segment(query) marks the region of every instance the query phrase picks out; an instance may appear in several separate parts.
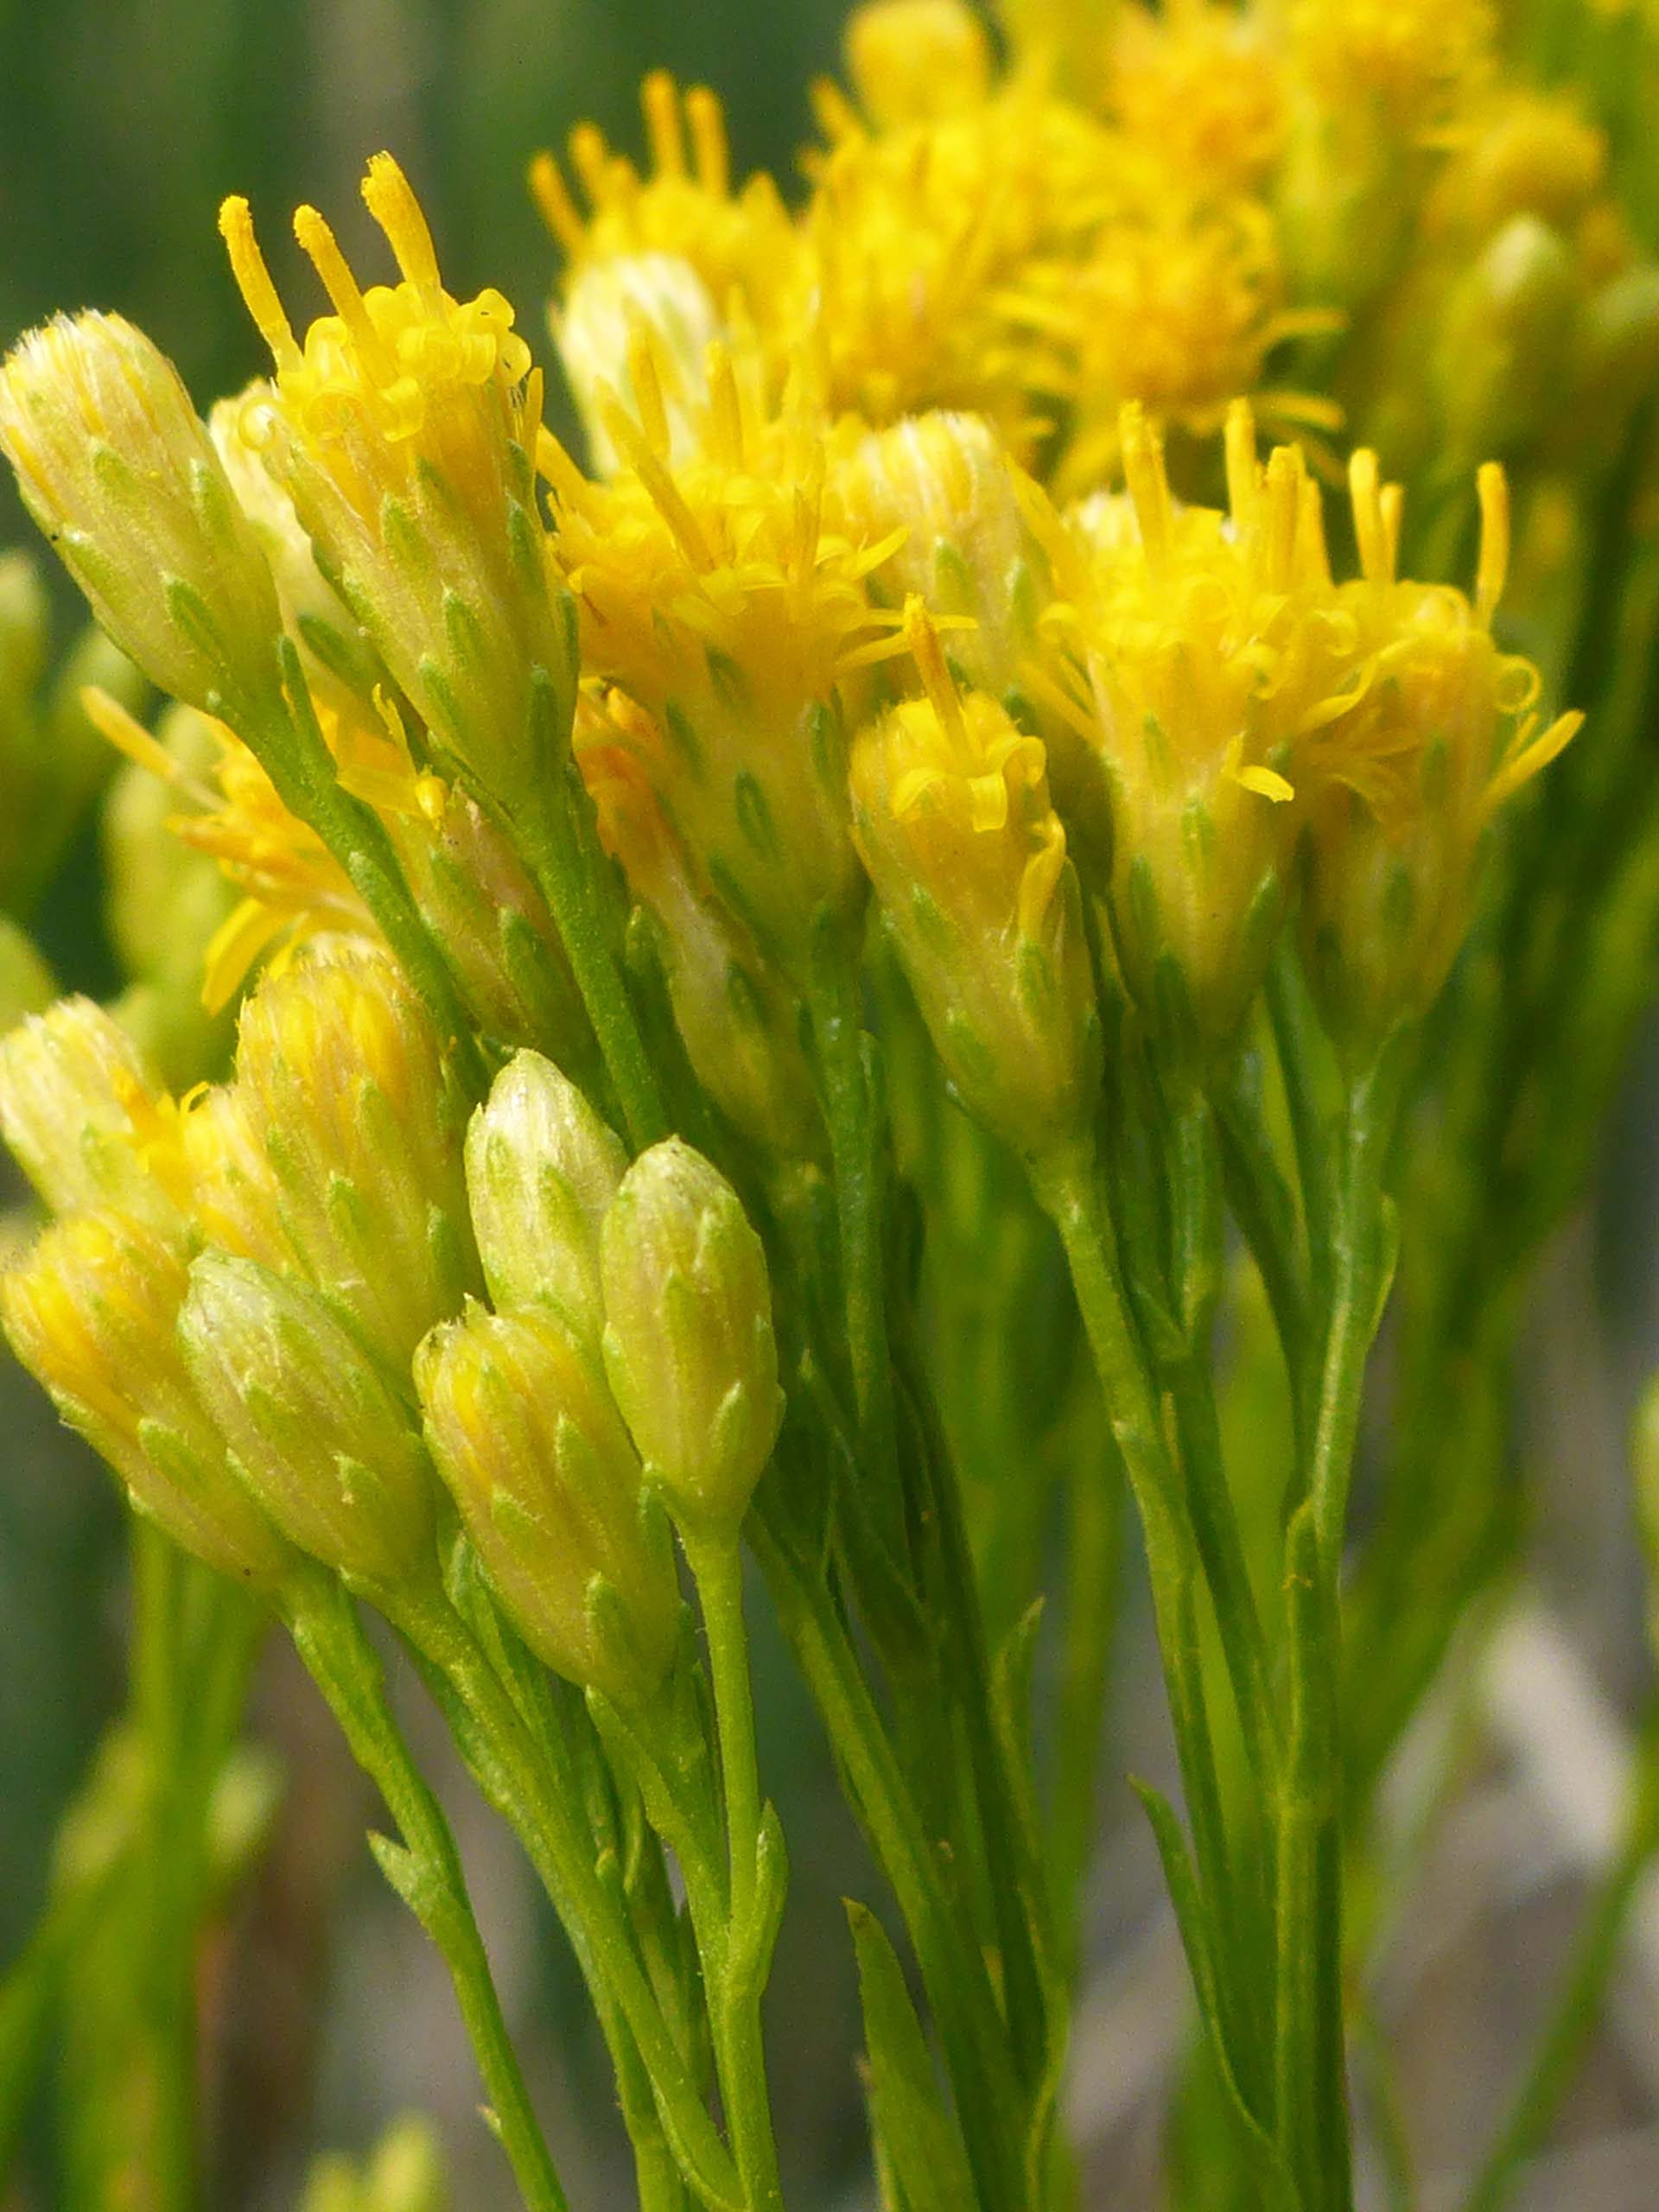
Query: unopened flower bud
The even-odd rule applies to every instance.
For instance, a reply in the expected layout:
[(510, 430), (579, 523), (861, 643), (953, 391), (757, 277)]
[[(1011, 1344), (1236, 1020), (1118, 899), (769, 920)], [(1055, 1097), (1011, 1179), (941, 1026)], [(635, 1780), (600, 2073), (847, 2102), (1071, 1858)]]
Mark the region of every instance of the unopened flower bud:
[(503, 1309), (545, 1300), (556, 1306), (583, 1340), (597, 1347), (604, 1323), (599, 1274), (599, 1227), (627, 1167), (625, 1150), (582, 1094), (555, 1065), (532, 1051), (521, 1051), (497, 1077), (487, 1101), (474, 1116), (466, 1139), (466, 1178), (474, 1227), (486, 1283), (495, 1304)]
[(0, 445), (14, 465), (25, 501), (113, 639), (167, 692), (196, 706), (259, 694), (274, 682), (274, 643), (281, 626), (269, 566), (175, 367), (145, 336), (121, 317), (91, 313), (58, 319), (25, 337), (0, 368)]
[(660, 1516), (653, 1518), (639, 1464), (595, 1359), (550, 1306), (497, 1316), (473, 1304), (460, 1319), (440, 1326), (417, 1350), (414, 1371), (433, 1456), (499, 1596), (534, 1650), (566, 1679), (631, 1704), (660, 1686), (676, 1649), (680, 1609), (671, 1555)]
[(906, 623), (929, 696), (900, 703), (858, 738), (852, 770), (855, 836), (926, 1023), (968, 1109), (1022, 1152), (1034, 1153), (1077, 1133), (1091, 1110), (1099, 1078), (1098, 1021), (1077, 879), (1067, 856), (1066, 834), (1049, 799), (1045, 747), (982, 692), (957, 695), (931, 625), (914, 602)]
[(690, 261), (659, 251), (597, 257), (578, 266), (552, 316), (553, 333), (586, 433), (590, 464), (599, 475), (611, 475), (620, 461), (605, 418), (607, 408), (619, 402), (636, 414), (643, 398), (635, 390), (631, 364), (639, 325), (649, 329), (669, 437), (669, 459), (677, 466), (695, 451), (697, 413), (708, 400), (705, 352), (723, 330), (716, 303)]
[(227, 1447), (233, 1470), (283, 1535), (327, 1567), (353, 1580), (393, 1586), (417, 1576), (432, 1558), (431, 1475), (427, 1456), (404, 1403), (318, 1292), (257, 1263), (209, 1250), (194, 1262), (177, 1330), (189, 1372)]
[(290, 963), (266, 976), (242, 1009), (235, 1083), (274, 1174), (282, 1225), (303, 1273), (350, 1310), (370, 1344), (391, 1365), (402, 1363), (435, 1321), (454, 1313), (477, 1278), (462, 1174), (459, 1104), (432, 1022), (390, 956), (364, 940), (316, 938)]
[(906, 536), (873, 580), (896, 606), (918, 595), (932, 615), (966, 619), (942, 637), (946, 656), (963, 684), (1005, 701), (1018, 690), (1020, 670), (1032, 653), (1037, 619), (1052, 595), (1047, 556), (1027, 519), (1032, 506), (1045, 497), (1017, 466), (995, 429), (982, 416), (939, 411), (912, 417), (862, 439), (836, 475), (836, 486), (865, 538), (883, 543), (900, 529)]
[(137, 1222), (108, 1211), (77, 1215), (48, 1229), (26, 1259), (0, 1281), (0, 1315), (16, 1356), (51, 1395), (63, 1419), (99, 1452), (130, 1491), (134, 1502), (184, 1548), (226, 1575), (262, 1583), (279, 1579), (289, 1556), (276, 1532), (230, 1471), (223, 1445), (185, 1369), (174, 1325), (188, 1287), (187, 1262), (177, 1243)]
[(83, 996), (62, 1000), (42, 1014), (32, 1015), (0, 1040), (0, 1133), (44, 1202), (54, 1213), (67, 1214), (111, 1205), (162, 1228), (176, 1224), (175, 1210), (147, 1163), (146, 1150), (161, 1132), (162, 1111), (157, 1087), (131, 1039), (104, 1009)]
[(849, 19), (844, 39), (848, 71), (865, 115), (880, 128), (937, 119), (971, 110), (985, 99), (991, 84), (992, 60), (989, 40), (979, 16), (963, 0), (867, 0)]
[(605, 1218), (601, 1237), (606, 1370), (648, 1473), (683, 1524), (693, 1529), (732, 1528), (740, 1522), (771, 1453), (783, 1412), (765, 1250), (734, 1190), (705, 1158), (678, 1139), (668, 1139), (643, 1154), (631, 1166)]

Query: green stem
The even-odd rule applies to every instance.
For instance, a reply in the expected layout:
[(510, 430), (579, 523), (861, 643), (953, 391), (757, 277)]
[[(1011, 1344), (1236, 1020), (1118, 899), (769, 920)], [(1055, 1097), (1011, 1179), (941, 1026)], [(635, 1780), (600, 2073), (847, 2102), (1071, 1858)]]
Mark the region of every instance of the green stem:
[(1633, 1769), (1624, 1837), (1594, 1895), (1541, 2039), (1465, 2204), (1465, 2212), (1500, 2212), (1529, 2161), (1543, 2145), (1599, 2020), (1619, 1954), (1620, 1942), (1640, 1884), (1659, 1850), (1659, 1702), (1653, 1704), (1645, 1719)]
[(521, 805), (506, 823), (548, 904), (636, 1150), (643, 1149), (669, 1134), (669, 1120), (658, 1083), (647, 1054), (621, 963), (620, 936), (607, 917), (599, 870), (607, 864), (598, 845), (588, 799), (569, 748), (546, 725), (559, 711), (554, 687), (543, 680), (532, 692), (532, 719), (541, 733), (532, 732), (532, 752), (562, 765), (543, 802)]
[(405, 1857), (399, 1862), (383, 1853), (381, 1861), (445, 1959), (498, 2132), (530, 2212), (568, 2212), (567, 2202), (524, 2087), (468, 1896), (459, 1854), (442, 1809), (408, 1751), (387, 1700), (382, 1668), (349, 1595), (331, 1575), (302, 1573), (285, 1592), (284, 1611), (296, 1649), (340, 1726), (356, 1760), (377, 1787), (401, 1834)]
[(865, 1058), (856, 961), (842, 934), (826, 919), (818, 930), (813, 950), (810, 1002), (823, 1103), (831, 1146), (848, 1341), (866, 1469), (880, 1497), (891, 1509), (898, 1506), (893, 1402), (881, 1230), (880, 1132)]
[(747, 1529), (785, 1630), (823, 1719), (853, 1808), (906, 1919), (938, 2031), (980, 2196), (980, 2212), (1028, 2212), (1017, 2132), (1024, 2099), (993, 1986), (969, 1928), (939, 1876), (927, 1829), (918, 1815), (909, 1783), (868, 1689), (844, 1621), (822, 1570), (798, 1559), (790, 1543), (770, 1524), (763, 1494)]
[(697, 1587), (708, 1643), (719, 1743), (728, 1841), (729, 1916), (712, 1997), (723, 2097), (737, 2169), (754, 2212), (778, 2212), (782, 2198), (767, 2084), (760, 2005), (771, 1948), (772, 1911), (762, 1885), (763, 1821), (756, 1752), (752, 1686), (744, 1614), (741, 1550), (735, 1532), (683, 1541)]
[(1122, 1551), (1122, 1481), (1116, 1467), (1107, 1474), (1074, 1461), (1068, 1471), (1066, 1495), (1065, 1589), (1052, 1790), (1048, 1823), (1054, 1924), (1059, 1933), (1062, 1967), (1068, 1986), (1075, 1986), (1080, 1961), (1079, 1922), (1083, 1887), (1096, 1835), (1103, 1719), (1118, 1614), (1117, 1592)]
[[(375, 1600), (417, 1655), (481, 1789), (519, 1835), (566, 1929), (601, 2021), (623, 2023), (649, 2076), (663, 2129), (688, 2181), (714, 2212), (738, 2212), (744, 2202), (741, 2184), (641, 1964), (620, 1901), (596, 1872), (592, 1839), (582, 1819), (575, 1776), (564, 1759), (550, 1759), (554, 1740), (532, 1737), (511, 1695), (461, 1617), (440, 1594), (403, 1590), (374, 1592)], [(621, 2075), (627, 2060), (613, 2031), (611, 2046)]]

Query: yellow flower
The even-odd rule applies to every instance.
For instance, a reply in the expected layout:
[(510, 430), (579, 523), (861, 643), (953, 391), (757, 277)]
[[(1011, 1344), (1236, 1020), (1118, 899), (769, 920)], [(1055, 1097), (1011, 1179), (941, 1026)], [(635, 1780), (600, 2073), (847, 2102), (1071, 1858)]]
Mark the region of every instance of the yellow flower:
[(1302, 922), (1307, 963), (1329, 1027), (1351, 1063), (1361, 1063), (1398, 1024), (1422, 1014), (1440, 990), (1468, 928), (1484, 832), (1498, 808), (1567, 747), (1584, 719), (1570, 712), (1545, 726), (1535, 710), (1540, 677), (1531, 663), (1499, 651), (1491, 625), (1507, 577), (1510, 522), (1507, 486), (1495, 463), (1480, 471), (1482, 532), (1474, 594), (1396, 578), (1399, 494), (1380, 484), (1375, 454), (1362, 451), (1351, 463), (1351, 498), (1363, 574), (1338, 593), (1367, 675), (1364, 693), (1311, 747), (1313, 786)]
[(531, 165), (530, 187), (542, 214), (575, 273), (596, 264), (642, 256), (663, 256), (690, 266), (722, 318), (735, 299), (755, 321), (763, 323), (798, 253), (795, 229), (772, 178), (760, 173), (734, 191), (723, 113), (718, 98), (705, 86), (691, 86), (682, 97), (671, 77), (660, 70), (645, 79), (640, 95), (653, 163), (647, 176), (611, 148), (593, 124), (579, 124), (569, 142), (569, 160), (590, 212), (582, 213), (552, 155), (543, 152)]
[(370, 162), (363, 197), (394, 251), (401, 281), (361, 291), (323, 218), (309, 207), (297, 211), (294, 229), (336, 308), (296, 340), (259, 252), (246, 200), (227, 199), (219, 219), (238, 283), (275, 359), (274, 398), (244, 408), (238, 426), (292, 499), (301, 524), (402, 691), (418, 709), (435, 745), (505, 801), (523, 793), (548, 766), (531, 748), (532, 672), (541, 670), (569, 696), (569, 645), (547, 575), (532, 463), (542, 387), (507, 302), (493, 289), (459, 302), (442, 288), (430, 233), (402, 170), (384, 153)]
[(1130, 995), (1177, 1050), (1211, 1053), (1231, 1044), (1256, 990), (1281, 918), (1299, 812), (1293, 804), (1300, 755), (1310, 736), (1344, 710), (1364, 680), (1357, 664), (1353, 618), (1338, 606), (1326, 565), (1319, 497), (1298, 449), (1281, 447), (1261, 466), (1249, 410), (1240, 402), (1229, 416), (1227, 449), (1231, 513), (1177, 505), (1169, 493), (1160, 439), (1139, 407), (1125, 408), (1119, 428), (1128, 497), (1090, 501), (1056, 549), (1063, 597), (1047, 620), (1048, 647), (1027, 679), (1044, 712), (1068, 723), (1091, 752), (1105, 780), (1111, 822), (1108, 897), (1111, 943)]
[(1335, 114), (1363, 105), (1377, 110), (1393, 128), (1421, 135), (1445, 120), (1451, 109), (1489, 73), (1494, 63), (1498, 16), (1493, 0), (1296, 0), (1288, 17), (1291, 64), (1322, 105)]
[(779, 410), (766, 407), (759, 359), (714, 347), (695, 457), (674, 466), (650, 334), (639, 330), (632, 379), (642, 404), (638, 419), (613, 404), (605, 419), (626, 464), (610, 482), (590, 482), (550, 437), (543, 447), (557, 524), (556, 559), (580, 608), (584, 668), (626, 692), (670, 741), (651, 767), (663, 806), (696, 860), (770, 958), (800, 961), (817, 910), (845, 913), (856, 896), (857, 870), (848, 839), (836, 685), (884, 626), (869, 606), (863, 577), (890, 548), (865, 548), (843, 529), (828, 493), (822, 417), (806, 380), (794, 378)]
[(982, 22), (964, 0), (868, 0), (849, 16), (843, 38), (848, 72), (864, 115), (879, 129), (905, 123), (925, 121), (972, 109), (984, 101), (992, 83), (992, 51)]
[(1274, 223), (1266, 208), (1251, 200), (1199, 202), (1160, 185), (1107, 221), (1086, 257), (1037, 264), (1012, 297), (1010, 308), (1046, 358), (1030, 371), (1036, 387), (1065, 404), (1072, 427), (1055, 480), (1060, 495), (1077, 495), (1103, 482), (1119, 461), (1118, 417), (1126, 402), (1137, 402), (1171, 427), (1198, 438), (1219, 429), (1231, 400), (1247, 395), (1266, 424), (1333, 431), (1342, 418), (1335, 404), (1312, 393), (1261, 388), (1270, 356), (1288, 340), (1331, 329), (1336, 319), (1325, 310), (1291, 308)]
[(1281, 154), (1287, 127), (1287, 91), (1283, 55), (1257, 10), (1214, 4), (1214, 0), (1174, 0), (1156, 14), (1136, 0), (1119, 10), (1109, 69), (1103, 73), (1110, 112), (1129, 139), (1160, 160), (1173, 178), (1185, 178), (1193, 194), (1221, 197), (1254, 190), (1263, 182)]
[(175, 1322), (189, 1283), (184, 1251), (173, 1240), (115, 1211), (73, 1215), (48, 1230), (25, 1260), (0, 1280), (0, 1314), (16, 1356), (49, 1392), (67, 1423), (86, 1437), (129, 1489), (135, 1504), (184, 1548), (226, 1575), (264, 1585), (279, 1579), (289, 1554), (273, 1529), (228, 1471), (223, 1443), (203, 1410), (175, 1338)]
[(1046, 255), (1065, 266), (1121, 193), (1124, 149), (1097, 122), (1052, 96), (1036, 77), (1014, 80), (969, 111), (871, 133), (845, 104), (825, 108), (833, 143), (816, 163), (815, 194), (803, 221), (811, 258), (793, 342), (812, 347), (822, 359), (830, 404), (855, 410), (877, 425), (936, 407), (982, 412), (995, 421), (1020, 454), (1028, 454), (1043, 427), (1032, 393), (1032, 346), (1010, 300), (1033, 264)]
[(642, 402), (632, 388), (630, 363), (639, 325), (650, 332), (670, 435), (670, 459), (677, 463), (690, 458), (696, 440), (696, 410), (708, 402), (705, 363), (708, 346), (726, 332), (712, 297), (693, 265), (683, 257), (652, 252), (602, 257), (581, 264), (571, 276), (564, 301), (550, 309), (550, 327), (584, 429), (590, 467), (601, 477), (614, 474), (622, 461), (604, 420), (607, 405), (618, 402), (636, 415)]
[(164, 690), (194, 706), (257, 699), (275, 688), (278, 610), (267, 563), (175, 369), (142, 333), (118, 316), (90, 314), (57, 319), (25, 337), (0, 365), (0, 447), (16, 468), (22, 497), (113, 639)]
[(913, 599), (906, 612), (906, 634), (926, 691), (924, 698), (902, 702), (858, 735), (852, 753), (855, 835), (923, 1014), (948, 1071), (970, 1110), (1018, 1148), (1033, 1153), (1081, 1129), (1092, 1109), (1098, 1074), (1098, 1022), (1075, 874), (1067, 861), (1065, 832), (1048, 798), (1045, 747), (983, 692), (959, 695), (925, 610)]

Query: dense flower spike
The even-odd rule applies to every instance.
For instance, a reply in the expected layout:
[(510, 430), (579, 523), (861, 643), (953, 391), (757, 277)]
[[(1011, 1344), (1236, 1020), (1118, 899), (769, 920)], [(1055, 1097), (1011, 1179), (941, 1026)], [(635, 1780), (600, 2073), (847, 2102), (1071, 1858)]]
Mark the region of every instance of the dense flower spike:
[(186, 1259), (177, 1243), (117, 1212), (75, 1214), (48, 1230), (25, 1261), (0, 1280), (0, 1314), (18, 1358), (48, 1390), (66, 1421), (85, 1436), (117, 1473), (137, 1505), (188, 1551), (233, 1578), (265, 1584), (281, 1578), (287, 1554), (269, 1522), (229, 1471), (224, 1446), (186, 1372), (173, 1327), (188, 1285)]
[(638, 1459), (596, 1362), (548, 1306), (497, 1315), (471, 1305), (461, 1319), (442, 1325), (419, 1349), (414, 1369), (432, 1452), (491, 1580), (525, 1637), (547, 1663), (572, 1681), (630, 1706), (658, 1690), (673, 1657), (681, 1610), (665, 1525), (652, 1512)]
[(114, 640), (162, 687), (181, 701), (206, 709), (226, 698), (258, 699), (274, 685), (278, 608), (267, 561), (175, 369), (143, 334), (118, 316), (92, 314), (59, 319), (27, 336), (0, 366), (0, 447), (14, 467), (26, 502)]
[(506, 300), (491, 289), (461, 303), (443, 289), (430, 234), (407, 180), (389, 155), (370, 162), (363, 196), (396, 255), (401, 281), (361, 291), (322, 216), (306, 207), (295, 215), (296, 235), (317, 269), (336, 310), (296, 339), (260, 255), (246, 201), (226, 200), (220, 223), (238, 283), (276, 361), (270, 397), (256, 391), (241, 410), (240, 433), (284, 488), (320, 558), (440, 747), (506, 804), (551, 766), (531, 749), (532, 676), (538, 671), (567, 694), (573, 677), (568, 639), (549, 581), (531, 478), (542, 386)]
[(1049, 799), (1045, 747), (985, 693), (958, 694), (921, 602), (911, 601), (906, 632), (925, 687), (925, 697), (899, 704), (860, 735), (852, 762), (855, 836), (925, 1016), (949, 1071), (969, 1109), (1021, 1151), (1034, 1152), (1081, 1130), (1092, 1109), (1098, 1077), (1099, 1027), (1076, 876), (1067, 857), (1066, 833)]
[(643, 1153), (629, 1170), (607, 1213), (601, 1232), (605, 1366), (650, 1480), (685, 1530), (703, 1535), (735, 1531), (771, 1454), (782, 1414), (768, 1274), (763, 1248), (734, 1190), (706, 1159), (677, 1138)]

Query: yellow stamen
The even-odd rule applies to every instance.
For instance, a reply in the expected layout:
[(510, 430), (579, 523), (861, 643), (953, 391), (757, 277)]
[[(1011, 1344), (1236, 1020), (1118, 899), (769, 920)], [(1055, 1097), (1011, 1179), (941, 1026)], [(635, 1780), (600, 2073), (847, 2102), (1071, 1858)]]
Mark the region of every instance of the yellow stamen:
[(249, 203), (242, 195), (230, 195), (221, 204), (218, 226), (226, 245), (234, 279), (257, 327), (267, 343), (279, 369), (290, 367), (301, 359), (301, 352), (257, 240)]
[(968, 734), (959, 696), (947, 665), (937, 632), (920, 596), (913, 594), (906, 600), (904, 613), (904, 635), (931, 702), (942, 725), (959, 744), (966, 744)]
[(1168, 550), (1171, 523), (1171, 505), (1161, 437), (1139, 402), (1129, 402), (1120, 412), (1120, 435), (1126, 482), (1149, 564), (1161, 566)]
[(581, 247), (587, 227), (571, 197), (560, 167), (551, 153), (544, 149), (537, 153), (528, 167), (528, 183), (531, 197), (550, 232), (568, 253), (573, 254)]
[(1510, 542), (1510, 509), (1507, 479), (1500, 463), (1489, 462), (1482, 466), (1478, 474), (1478, 490), (1481, 518), (1481, 529), (1477, 572), (1476, 605), (1478, 620), (1488, 627), (1503, 594), (1507, 578)]
[(682, 176), (686, 171), (685, 149), (679, 101), (673, 78), (665, 71), (658, 70), (648, 74), (641, 88), (641, 101), (655, 168), (663, 176)]
[(404, 276), (413, 284), (436, 287), (440, 283), (439, 267), (429, 228), (402, 168), (388, 152), (380, 152), (371, 158), (361, 188), (362, 196), (372, 215), (388, 239)]
[(292, 221), (295, 237), (315, 268), (334, 308), (356, 340), (372, 358), (385, 351), (370, 317), (362, 294), (328, 224), (318, 210), (308, 204), (296, 209)]
[(707, 86), (697, 86), (687, 90), (683, 105), (692, 142), (695, 172), (699, 184), (712, 195), (724, 199), (729, 188), (729, 150), (721, 101)]
[(1349, 467), (1350, 492), (1362, 573), (1370, 583), (1388, 583), (1393, 581), (1393, 569), (1388, 550), (1388, 531), (1381, 499), (1377, 456), (1372, 449), (1362, 448), (1353, 454)]

